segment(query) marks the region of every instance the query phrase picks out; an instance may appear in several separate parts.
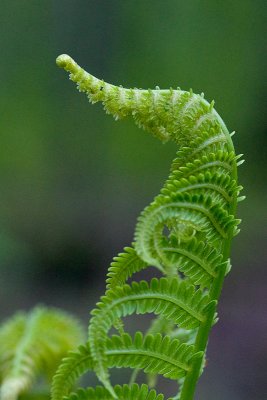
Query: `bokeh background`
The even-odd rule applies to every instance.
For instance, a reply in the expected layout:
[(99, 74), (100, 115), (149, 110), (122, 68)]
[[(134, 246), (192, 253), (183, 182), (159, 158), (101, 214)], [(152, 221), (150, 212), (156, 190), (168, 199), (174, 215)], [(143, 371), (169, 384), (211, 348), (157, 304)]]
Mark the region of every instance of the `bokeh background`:
[[(78, 93), (63, 71), (56, 68), (55, 57), (67, 52), (91, 73), (112, 83), (132, 87), (181, 87), (186, 90), (192, 87), (196, 93), (204, 91), (208, 100), (215, 98), (217, 110), (223, 117), (229, 129), (238, 131), (234, 138), (237, 151), (245, 154), (246, 163), (239, 169), (240, 181), (245, 187), (246, 201), (239, 206), (239, 215), (243, 220), (241, 233), (233, 242), (232, 273), (226, 280), (219, 309), (220, 321), (213, 330), (208, 351), (208, 366), (198, 385), (196, 400), (265, 400), (267, 395), (267, 296), (266, 241), (267, 237), (266, 186), (267, 144), (266, 113), (266, 45), (267, 41), (266, 28), (267, 9), (265, 0), (214, 1), (210, 0), (137, 0), (133, 1), (103, 0), (1, 0), (0, 15), (1, 86), (0, 95), (0, 275), (0, 316), (2, 320), (19, 309), (28, 309), (38, 303), (62, 307), (79, 315), (86, 325), (90, 310), (104, 290), (104, 276), (112, 257), (131, 242), (137, 216), (158, 192), (166, 177), (176, 149), (172, 144), (163, 145), (139, 129), (129, 119), (118, 123), (103, 113), (100, 105), (90, 106), (85, 96)], [(171, 395), (171, 385), (165, 380), (165, 392)], [(124, 379), (120, 372), (118, 380)]]

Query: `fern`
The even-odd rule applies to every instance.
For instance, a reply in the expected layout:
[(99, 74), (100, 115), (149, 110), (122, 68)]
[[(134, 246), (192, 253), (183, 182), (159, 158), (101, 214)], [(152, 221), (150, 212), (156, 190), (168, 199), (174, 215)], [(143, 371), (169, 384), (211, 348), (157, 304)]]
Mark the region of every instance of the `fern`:
[[(179, 382), (179, 393), (175, 398), (182, 400), (192, 400), (197, 381), (203, 369), (208, 338), (211, 327), (217, 321), (216, 308), (225, 276), (230, 268), (229, 254), (232, 237), (238, 233), (237, 225), (240, 221), (235, 218), (237, 202), (244, 198), (238, 195), (242, 187), (237, 184), (237, 166), (243, 162), (235, 154), (231, 137), (224, 123), (214, 108), (214, 101), (210, 105), (203, 96), (179, 89), (161, 90), (157, 88), (153, 90), (127, 89), (109, 84), (90, 75), (81, 68), (68, 55), (60, 55), (56, 63), (70, 73), (70, 79), (77, 83), (79, 90), (86, 93), (92, 104), (101, 100), (107, 113), (113, 115), (116, 120), (132, 115), (135, 123), (164, 142), (171, 140), (178, 145), (177, 155), (172, 164), (170, 174), (160, 193), (142, 213), (138, 219), (132, 247), (127, 247), (115, 258), (108, 271), (106, 293), (93, 311), (89, 324), (87, 344), (64, 360), (53, 379), (52, 400), (60, 400), (69, 393), (76, 379), (88, 370), (94, 370), (104, 388), (80, 390), (75, 394), (70, 395), (70, 399), (157, 399), (155, 392), (148, 393), (148, 387), (133, 385), (113, 388), (109, 375), (109, 368), (129, 367), (134, 369), (132, 383), (139, 369), (143, 369), (151, 382), (151, 376), (161, 375)], [(133, 338), (124, 331), (122, 318), (133, 313), (141, 314), (152, 313), (158, 316), (145, 336), (138, 331)], [(166, 277), (127, 284), (133, 274), (151, 265), (159, 269)], [(120, 334), (109, 338), (109, 331), (114, 326)]]
[[(163, 395), (157, 395), (154, 389), (149, 391), (148, 386), (144, 385), (140, 387), (136, 384), (130, 387), (126, 385), (122, 386), (117, 385), (114, 389), (115, 396), (119, 400), (131, 399), (132, 400), (164, 400)], [(71, 400), (112, 400), (113, 398), (109, 392), (105, 388), (101, 387), (97, 387), (96, 389), (90, 388), (86, 390), (80, 388), (77, 393), (72, 393), (69, 398)]]
[(18, 313), (9, 320), (1, 325), (0, 330), (0, 376), (1, 380), (0, 395), (1, 400), (14, 400), (22, 393), (30, 389), (37, 377), (44, 375), (50, 380), (54, 374), (56, 369), (60, 362), (67, 352), (78, 345), (84, 338), (83, 330), (78, 322), (73, 318), (61, 311), (54, 309), (49, 309), (42, 307), (37, 307), (29, 313)]

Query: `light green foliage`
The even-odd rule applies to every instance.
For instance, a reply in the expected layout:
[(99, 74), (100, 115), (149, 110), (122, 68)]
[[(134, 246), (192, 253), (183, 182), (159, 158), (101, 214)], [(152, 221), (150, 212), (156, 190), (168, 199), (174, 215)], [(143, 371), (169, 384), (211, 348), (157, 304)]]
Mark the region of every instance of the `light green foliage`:
[(0, 326), (0, 375), (1, 379), (0, 394), (1, 400), (14, 400), (22, 393), (29, 390), (37, 378), (44, 374), (50, 381), (61, 360), (68, 352), (84, 340), (84, 333), (82, 328), (76, 319), (61, 311), (54, 309), (41, 307), (37, 307), (29, 313), (18, 313)]
[[(230, 268), (229, 254), (232, 237), (238, 233), (237, 225), (240, 221), (235, 218), (237, 201), (244, 198), (238, 196), (242, 187), (237, 184), (237, 165), (243, 162), (235, 154), (231, 137), (224, 123), (214, 108), (214, 102), (208, 103), (203, 94), (199, 95), (179, 89), (161, 90), (157, 87), (153, 90), (129, 89), (115, 86), (98, 79), (84, 71), (68, 55), (60, 55), (57, 60), (58, 65), (70, 73), (70, 79), (76, 82), (79, 90), (86, 93), (92, 103), (100, 101), (108, 114), (112, 114), (116, 120), (132, 115), (136, 124), (164, 142), (171, 140), (178, 145), (177, 155), (172, 164), (170, 174), (160, 193), (142, 213), (138, 219), (132, 247), (128, 247), (115, 258), (108, 271), (106, 293), (91, 314), (87, 345), (68, 357), (59, 368), (53, 382), (52, 400), (60, 400), (69, 393), (75, 380), (88, 370), (94, 370), (104, 388), (90, 389), (71, 395), (70, 399), (138, 399), (155, 398), (155, 393), (147, 395), (147, 387), (127, 386), (113, 388), (109, 375), (109, 368), (129, 367), (134, 369), (132, 383), (140, 368), (148, 374), (149, 382), (156, 383), (156, 374), (177, 380), (180, 387), (175, 399), (193, 400), (196, 384), (205, 364), (205, 355), (210, 329), (217, 319), (216, 308), (225, 276)], [(133, 313), (141, 314), (152, 313), (158, 316), (145, 336), (138, 331), (133, 338), (124, 332), (122, 318)], [(159, 269), (165, 277), (146, 281), (126, 283), (130, 276), (148, 266), (153, 266)], [(118, 330), (119, 336), (108, 337), (112, 326)]]

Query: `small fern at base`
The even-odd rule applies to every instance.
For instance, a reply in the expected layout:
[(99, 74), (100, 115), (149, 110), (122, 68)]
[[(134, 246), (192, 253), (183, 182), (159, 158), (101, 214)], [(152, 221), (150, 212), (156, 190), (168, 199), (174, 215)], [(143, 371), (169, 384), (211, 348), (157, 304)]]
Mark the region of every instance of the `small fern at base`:
[(41, 307), (37, 307), (28, 313), (19, 312), (0, 326), (0, 376), (1, 380), (0, 393), (1, 400), (16, 400), (19, 395), (28, 392), (38, 377), (44, 376), (50, 381), (63, 357), (72, 349), (76, 347), (84, 340), (84, 332), (82, 327), (78, 321), (66, 313), (56, 309)]

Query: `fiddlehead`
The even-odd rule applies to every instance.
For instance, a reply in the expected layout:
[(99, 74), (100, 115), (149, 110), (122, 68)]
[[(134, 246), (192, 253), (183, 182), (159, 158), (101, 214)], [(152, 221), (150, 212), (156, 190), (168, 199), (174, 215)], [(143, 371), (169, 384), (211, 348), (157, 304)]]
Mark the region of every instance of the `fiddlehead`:
[[(240, 162), (235, 154), (231, 137), (224, 123), (214, 108), (214, 101), (210, 104), (200, 95), (178, 89), (162, 90), (158, 88), (153, 90), (127, 89), (109, 84), (88, 74), (67, 55), (62, 55), (56, 60), (59, 66), (70, 72), (70, 79), (77, 83), (79, 90), (86, 93), (91, 103), (102, 102), (107, 113), (112, 114), (116, 120), (132, 115), (135, 123), (164, 142), (171, 140), (178, 145), (177, 155), (172, 164), (170, 174), (160, 193), (142, 213), (138, 219), (132, 247), (127, 248), (115, 258), (108, 271), (107, 292), (93, 312), (89, 325), (87, 344), (63, 362), (54, 379), (52, 394), (54, 400), (60, 400), (69, 393), (73, 381), (87, 370), (93, 369), (105, 388), (98, 396), (93, 389), (77, 394), (78, 398), (120, 398), (121, 389), (112, 389), (108, 370), (112, 367), (128, 367), (141, 369), (151, 374), (161, 374), (171, 379), (180, 379), (180, 400), (192, 400), (198, 378), (202, 371), (209, 332), (216, 319), (216, 307), (225, 275), (229, 269), (229, 254), (231, 239), (238, 231), (237, 226), (239, 222), (235, 217), (236, 205), (241, 188), (237, 183), (237, 166)], [(153, 313), (160, 316), (145, 336), (137, 332), (134, 339), (124, 332), (121, 318), (133, 314)], [(128, 278), (150, 265), (157, 268), (166, 276), (159, 280), (154, 277), (151, 282), (142, 281), (125, 284)], [(109, 338), (108, 333), (113, 325), (119, 330), (120, 335)], [(147, 391), (146, 387), (138, 388), (134, 386), (136, 391)], [(129, 394), (122, 398), (137, 398)], [(69, 383), (63, 388), (62, 381)], [(127, 388), (128, 393), (133, 389)]]

